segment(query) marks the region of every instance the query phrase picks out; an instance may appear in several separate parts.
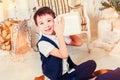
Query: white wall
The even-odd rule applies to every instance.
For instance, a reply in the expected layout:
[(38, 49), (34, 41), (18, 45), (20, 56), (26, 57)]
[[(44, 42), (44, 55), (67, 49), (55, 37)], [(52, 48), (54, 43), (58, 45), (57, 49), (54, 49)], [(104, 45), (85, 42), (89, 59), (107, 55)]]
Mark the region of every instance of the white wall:
[(85, 4), (89, 15), (93, 17), (96, 17), (101, 15), (101, 10), (100, 12), (99, 8), (102, 7), (101, 2), (102, 1), (104, 0), (80, 0), (82, 4)]

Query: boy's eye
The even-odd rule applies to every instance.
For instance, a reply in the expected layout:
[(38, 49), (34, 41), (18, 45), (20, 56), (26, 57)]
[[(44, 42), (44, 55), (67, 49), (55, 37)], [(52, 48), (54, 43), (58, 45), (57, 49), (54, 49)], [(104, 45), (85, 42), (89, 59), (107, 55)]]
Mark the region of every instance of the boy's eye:
[(43, 23), (40, 23), (41, 26)]
[(48, 22), (51, 22), (51, 20), (48, 20)]

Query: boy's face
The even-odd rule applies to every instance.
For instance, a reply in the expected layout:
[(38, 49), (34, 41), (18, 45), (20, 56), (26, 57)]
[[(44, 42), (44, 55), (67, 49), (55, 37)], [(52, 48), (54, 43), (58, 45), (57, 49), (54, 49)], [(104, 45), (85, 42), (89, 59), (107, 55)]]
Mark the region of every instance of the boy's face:
[(50, 35), (54, 33), (54, 17), (53, 19), (52, 15), (48, 14), (44, 14), (41, 16), (37, 16), (36, 21), (37, 19), (37, 25), (41, 32), (45, 34)]

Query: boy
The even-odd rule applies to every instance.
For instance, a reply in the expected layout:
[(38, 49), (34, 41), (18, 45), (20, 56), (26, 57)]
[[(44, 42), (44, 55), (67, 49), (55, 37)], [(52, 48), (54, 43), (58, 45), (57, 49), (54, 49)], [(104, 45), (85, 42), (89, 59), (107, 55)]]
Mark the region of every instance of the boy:
[(63, 34), (64, 28), (64, 20), (63, 18), (57, 19), (55, 19), (55, 14), (52, 9), (51, 9), (48, 7), (43, 7), (39, 9), (38, 9), (34, 15), (34, 19), (35, 23), (42, 34), (41, 38), (40, 39), (37, 44), (37, 47), (40, 53), (42, 64), (42, 69), (43, 73), (48, 79), (53, 80), (88, 80), (91, 76), (91, 75), (94, 71), (96, 67), (96, 63), (92, 60), (90, 60), (86, 62), (79, 65), (74, 64), (68, 54), (68, 53), (65, 41)]

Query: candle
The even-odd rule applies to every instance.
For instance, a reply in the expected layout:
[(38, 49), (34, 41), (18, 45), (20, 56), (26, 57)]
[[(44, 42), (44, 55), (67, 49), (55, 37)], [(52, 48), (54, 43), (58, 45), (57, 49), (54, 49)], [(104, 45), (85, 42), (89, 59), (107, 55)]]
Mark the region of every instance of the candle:
[(16, 17), (15, 10), (16, 12), (15, 8), (15, 4), (11, 2), (10, 2), (8, 6), (8, 16), (9, 18), (16, 19)]
[(28, 4), (28, 0), (15, 0), (16, 8), (16, 13), (17, 19), (22, 20), (29, 19), (30, 17), (29, 9)]
[(3, 3), (0, 3), (0, 21), (1, 23), (4, 19), (4, 15), (3, 8)]

